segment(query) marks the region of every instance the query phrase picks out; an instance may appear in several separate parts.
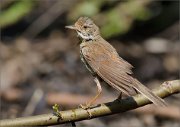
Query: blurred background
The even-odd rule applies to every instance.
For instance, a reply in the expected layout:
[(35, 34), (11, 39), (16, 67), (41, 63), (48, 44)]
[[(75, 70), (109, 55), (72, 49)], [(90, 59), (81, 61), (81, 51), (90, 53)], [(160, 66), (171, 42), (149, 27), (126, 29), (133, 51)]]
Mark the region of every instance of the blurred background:
[[(28, 116), (52, 112), (52, 105), (56, 103), (60, 105), (61, 110), (77, 108), (79, 104), (83, 104), (96, 94), (96, 86), (91, 75), (87, 70), (80, 60), (79, 55), (79, 40), (75, 32), (65, 29), (65, 25), (71, 25), (81, 16), (86, 16), (91, 17), (100, 28), (102, 36), (116, 48), (121, 57), (125, 59), (134, 66), (134, 77), (138, 78), (141, 82), (151, 89), (157, 87), (165, 81), (179, 79), (179, 53), (180, 49), (179, 36), (179, 1), (173, 0), (110, 0), (19, 0), (1, 0), (0, 7), (1, 10), (0, 15), (1, 39), (0, 44), (0, 71), (1, 75), (0, 84), (0, 119)], [(77, 122), (78, 127), (136, 127), (179, 127), (180, 111), (180, 95), (178, 94), (165, 99), (170, 106), (164, 109), (151, 105), (121, 114)], [(118, 92), (106, 85), (103, 85), (103, 92), (102, 96), (96, 103), (112, 101), (118, 96)]]

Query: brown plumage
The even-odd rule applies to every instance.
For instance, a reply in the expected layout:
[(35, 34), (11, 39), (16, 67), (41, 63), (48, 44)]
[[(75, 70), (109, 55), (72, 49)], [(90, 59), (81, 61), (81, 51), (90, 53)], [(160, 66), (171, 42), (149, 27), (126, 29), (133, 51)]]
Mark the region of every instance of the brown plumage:
[(146, 97), (156, 105), (160, 106), (164, 106), (166, 105), (165, 101), (151, 92), (148, 88), (143, 85), (136, 79), (131, 76), (132, 72), (131, 70), (133, 66), (119, 56), (115, 49), (106, 41), (100, 36), (99, 28), (94, 24), (92, 20), (87, 17), (82, 17), (78, 19), (78, 21), (72, 26), (67, 26), (67, 28), (73, 29), (77, 31), (78, 35), (83, 39), (82, 43), (80, 45), (81, 60), (83, 61), (90, 72), (96, 77), (95, 81), (98, 87), (98, 94), (87, 104), (87, 108), (88, 107), (97, 99), (101, 92), (101, 88), (100, 83), (98, 79), (98, 77), (102, 78), (105, 82), (117, 90), (126, 94), (126, 95), (130, 95), (130, 91), (131, 91), (133, 87), (135, 89)]

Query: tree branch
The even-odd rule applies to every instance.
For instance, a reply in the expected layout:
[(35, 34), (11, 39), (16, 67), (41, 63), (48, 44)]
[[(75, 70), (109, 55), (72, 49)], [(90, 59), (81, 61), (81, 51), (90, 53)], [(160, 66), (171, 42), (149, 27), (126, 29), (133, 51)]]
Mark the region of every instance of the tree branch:
[[(34, 116), (12, 119), (0, 120), (0, 126), (5, 127), (11, 127), (30, 126), (40, 126), (55, 125), (60, 124), (67, 123), (84, 120), (86, 119), (90, 119), (103, 116), (110, 115), (127, 111), (138, 108), (151, 103), (150, 101), (143, 96), (139, 94), (138, 95), (126, 98), (126, 99), (119, 100), (115, 100), (115, 101), (99, 105), (97, 105), (88, 109), (88, 111), (81, 108), (73, 109), (65, 111), (61, 111), (60, 114), (61, 117), (58, 117), (52, 114), (47, 114)], [(155, 93), (155, 94), (162, 98), (164, 98), (171, 95), (176, 93), (180, 93), (180, 80), (172, 80), (174, 81), (169, 81), (165, 82), (158, 88), (152, 91)], [(90, 113), (91, 115), (91, 116), (89, 115)]]

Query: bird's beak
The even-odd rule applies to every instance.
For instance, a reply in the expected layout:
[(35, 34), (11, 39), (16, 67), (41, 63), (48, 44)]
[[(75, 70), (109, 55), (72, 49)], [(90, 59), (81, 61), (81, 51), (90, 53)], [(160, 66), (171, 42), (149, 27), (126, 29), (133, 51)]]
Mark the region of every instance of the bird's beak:
[(77, 28), (73, 25), (69, 26), (65, 26), (65, 28), (76, 30)]

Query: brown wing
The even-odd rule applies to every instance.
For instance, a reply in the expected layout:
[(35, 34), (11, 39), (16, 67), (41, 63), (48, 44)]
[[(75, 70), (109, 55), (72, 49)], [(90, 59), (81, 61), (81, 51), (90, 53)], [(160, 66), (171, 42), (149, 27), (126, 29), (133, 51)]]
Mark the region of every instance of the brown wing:
[(136, 89), (138, 91), (150, 100), (156, 105), (161, 106), (166, 106), (166, 104), (163, 99), (155, 95), (146, 87), (142, 84), (136, 79), (132, 77), (131, 76), (132, 72), (131, 70), (132, 66), (127, 62), (118, 56), (118, 55), (115, 49), (108, 43), (104, 41), (105, 42), (101, 41), (99, 42), (85, 43), (81, 45), (81, 49), (82, 53), (83, 54), (86, 61), (90, 66), (93, 70), (95, 72), (106, 82), (113, 87), (118, 90), (128, 95), (130, 95), (132, 88)]
[(132, 69), (132, 66), (121, 58), (118, 55), (116, 51), (110, 44), (106, 43), (98, 43), (100, 42), (94, 43), (86, 43), (82, 46), (80, 47), (82, 48), (81, 50), (83, 54), (86, 61), (91, 67), (103, 80), (116, 89), (128, 95), (130, 95), (129, 93), (133, 91), (132, 86), (131, 88), (132, 83), (131, 79), (128, 74), (132, 74), (131, 67)]

